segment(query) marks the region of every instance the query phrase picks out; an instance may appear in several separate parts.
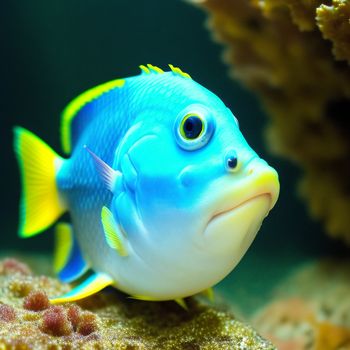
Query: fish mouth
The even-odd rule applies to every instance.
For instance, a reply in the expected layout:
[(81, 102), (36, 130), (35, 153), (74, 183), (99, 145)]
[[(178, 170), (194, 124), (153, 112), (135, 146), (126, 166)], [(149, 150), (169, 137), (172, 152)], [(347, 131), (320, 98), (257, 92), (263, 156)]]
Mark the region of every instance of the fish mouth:
[(204, 229), (203, 236), (205, 245), (209, 245), (210, 249), (221, 255), (228, 254), (236, 263), (242, 257), (251, 244), (260, 228), (264, 219), (268, 214), (273, 205), (273, 194), (267, 192), (263, 192), (249, 197), (232, 206), (228, 206), (213, 214)]
[(272, 194), (268, 192), (264, 193), (261, 193), (253, 196), (245, 200), (244, 200), (238, 204), (218, 212), (213, 215), (209, 220), (206, 226), (207, 227), (211, 224), (218, 220), (222, 219), (224, 216), (233, 214), (236, 211), (243, 207), (248, 205), (254, 201), (264, 198), (269, 201), (268, 209), (266, 215), (267, 215), (270, 210), (271, 210), (273, 206), (272, 202)]

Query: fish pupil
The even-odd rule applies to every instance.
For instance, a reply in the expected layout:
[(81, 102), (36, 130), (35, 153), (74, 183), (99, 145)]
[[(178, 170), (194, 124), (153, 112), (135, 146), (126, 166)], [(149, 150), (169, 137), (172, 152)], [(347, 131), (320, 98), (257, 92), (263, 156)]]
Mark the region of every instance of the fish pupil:
[(230, 169), (232, 169), (236, 168), (238, 161), (237, 157), (231, 157), (227, 160), (227, 164)]
[(200, 118), (195, 116), (191, 116), (187, 118), (184, 124), (184, 130), (185, 136), (189, 139), (194, 139), (198, 137), (202, 131), (203, 125), (203, 124)]

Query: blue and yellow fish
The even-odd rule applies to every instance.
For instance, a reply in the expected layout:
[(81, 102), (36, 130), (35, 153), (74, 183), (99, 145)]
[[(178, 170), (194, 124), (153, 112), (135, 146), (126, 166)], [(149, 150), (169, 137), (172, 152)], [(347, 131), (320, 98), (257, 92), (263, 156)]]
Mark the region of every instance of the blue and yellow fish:
[(55, 269), (62, 281), (71, 282), (84, 276), (83, 282), (66, 294), (51, 299), (52, 304), (82, 299), (111, 285), (135, 298), (147, 300), (175, 300), (182, 304), (184, 298), (207, 290), (224, 278), (238, 263), (252, 242), (262, 222), (276, 202), (279, 191), (278, 174), (251, 149), (240, 132), (237, 119), (219, 98), (196, 82), (180, 69), (171, 65), (168, 73), (153, 65), (141, 66), (142, 75), (111, 81), (87, 91), (72, 101), (64, 110), (61, 130), (63, 149), (70, 158), (62, 158), (36, 136), (23, 128), (16, 127), (14, 145), (22, 173), (23, 191), (20, 214), (20, 237), (29, 237), (40, 233), (56, 222), (65, 211), (70, 211), (72, 224), (58, 223), (56, 227)]

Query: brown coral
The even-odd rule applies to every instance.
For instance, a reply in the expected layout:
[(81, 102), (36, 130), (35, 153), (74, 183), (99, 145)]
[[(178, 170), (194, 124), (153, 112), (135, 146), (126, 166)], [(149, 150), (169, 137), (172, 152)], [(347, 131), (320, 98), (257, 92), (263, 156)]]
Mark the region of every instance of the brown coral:
[(209, 26), (214, 33), (216, 38), (226, 44), (225, 60), (231, 64), (233, 76), (243, 82), (260, 96), (271, 118), (267, 133), (271, 148), (275, 153), (286, 156), (296, 162), (305, 169), (305, 175), (300, 188), (302, 195), (308, 199), (313, 214), (324, 221), (327, 229), (332, 235), (341, 237), (350, 242), (350, 190), (349, 182), (350, 174), (350, 124), (349, 119), (350, 97), (350, 70), (347, 64), (341, 64), (335, 60), (329, 42), (323, 39), (322, 35), (332, 41), (336, 58), (349, 60), (350, 46), (349, 1), (343, 0), (326, 1), (316, 0), (203, 0), (199, 4), (209, 12)]
[(80, 315), (77, 326), (77, 332), (85, 336), (97, 331), (98, 327), (96, 315), (90, 312), (85, 312)]
[(43, 332), (56, 336), (62, 336), (71, 334), (73, 331), (72, 325), (69, 321), (65, 308), (62, 306), (52, 306), (44, 313), (43, 318), (42, 328)]
[(24, 308), (28, 310), (37, 311), (41, 311), (47, 309), (50, 305), (50, 303), (47, 294), (43, 291), (32, 291), (29, 295), (25, 297), (23, 305)]
[(317, 18), (316, 16), (317, 23), (325, 39), (331, 40), (333, 47), (333, 53), (338, 60), (347, 60), (350, 64), (350, 2), (346, 0), (333, 0), (332, 6), (322, 5), (317, 8)]
[(76, 330), (78, 326), (80, 319), (81, 314), (81, 310), (79, 306), (75, 305), (70, 305), (67, 310), (67, 316), (72, 325), (73, 329)]

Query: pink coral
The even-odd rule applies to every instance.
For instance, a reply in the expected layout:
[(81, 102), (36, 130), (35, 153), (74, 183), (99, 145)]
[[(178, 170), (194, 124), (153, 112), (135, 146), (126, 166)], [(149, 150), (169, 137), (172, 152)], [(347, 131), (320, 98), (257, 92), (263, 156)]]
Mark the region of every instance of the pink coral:
[(72, 325), (74, 330), (76, 330), (78, 326), (80, 319), (81, 314), (81, 310), (79, 306), (75, 305), (70, 305), (67, 310), (67, 314), (68, 318)]
[(97, 323), (97, 319), (95, 315), (93, 313), (86, 311), (80, 317), (77, 329), (77, 332), (85, 336), (97, 331), (98, 327)]
[(23, 305), (25, 309), (35, 311), (41, 311), (46, 309), (49, 308), (50, 304), (47, 294), (43, 291), (33, 291), (24, 299), (24, 303)]
[(56, 336), (60, 336), (69, 335), (73, 332), (72, 326), (68, 319), (66, 311), (63, 306), (52, 306), (46, 311), (43, 316), (42, 331), (49, 334)]
[(11, 258), (8, 258), (3, 260), (1, 265), (0, 268), (0, 273), (7, 275), (14, 274), (29, 275), (33, 274), (30, 268), (25, 264), (15, 259)]
[(15, 320), (16, 318), (16, 313), (13, 307), (5, 304), (1, 304), (0, 307), (0, 320), (7, 322), (10, 322)]

